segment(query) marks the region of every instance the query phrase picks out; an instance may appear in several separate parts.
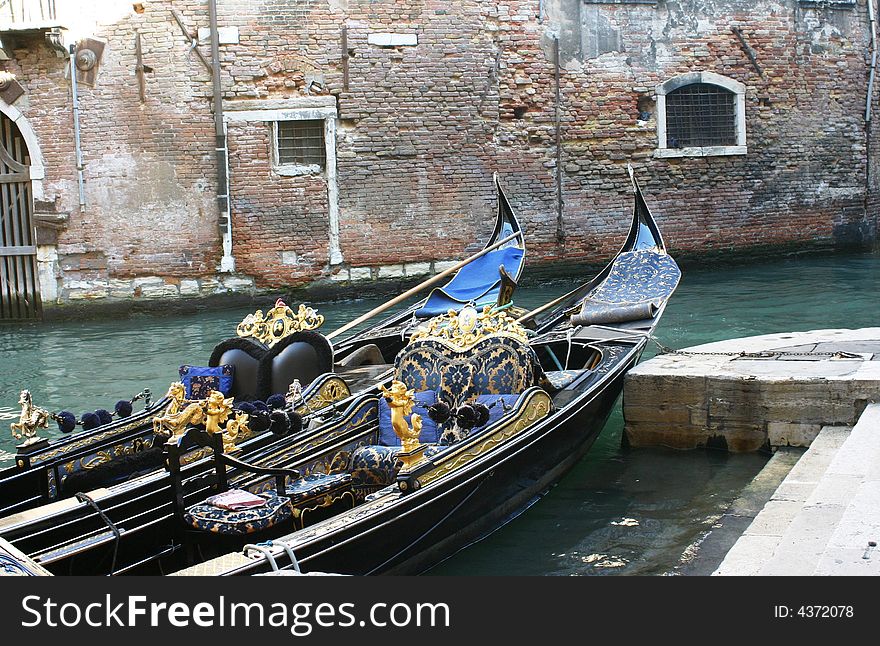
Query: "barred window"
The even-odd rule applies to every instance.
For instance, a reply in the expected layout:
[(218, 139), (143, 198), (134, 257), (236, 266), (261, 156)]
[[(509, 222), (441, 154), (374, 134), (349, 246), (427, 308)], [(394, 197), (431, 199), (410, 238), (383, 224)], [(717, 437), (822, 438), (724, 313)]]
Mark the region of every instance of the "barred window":
[(666, 132), (668, 148), (680, 148), (700, 146), (736, 146), (736, 122), (734, 93), (718, 86), (705, 83), (694, 83), (670, 92), (666, 98)]
[(745, 85), (735, 80), (710, 72), (692, 72), (668, 80), (656, 88), (658, 147), (654, 154), (658, 157), (690, 157), (716, 155), (746, 155)]
[(324, 120), (317, 119), (301, 120), (277, 121), (276, 126), (277, 164), (286, 165), (317, 166), (323, 169), (325, 164)]

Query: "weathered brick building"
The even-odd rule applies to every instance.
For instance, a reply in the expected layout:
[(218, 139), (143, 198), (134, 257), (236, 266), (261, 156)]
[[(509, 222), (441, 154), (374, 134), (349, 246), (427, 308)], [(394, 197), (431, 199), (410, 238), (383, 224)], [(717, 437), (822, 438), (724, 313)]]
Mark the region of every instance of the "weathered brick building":
[[(628, 222), (627, 163), (636, 168), (672, 249), (682, 255), (786, 245), (865, 246), (877, 238), (879, 145), (866, 112), (871, 72), (873, 15), (864, 0), (392, 0), (217, 0), (219, 68), (228, 165), (231, 246), (216, 152), (208, 0), (113, 2), (15, 0), (18, 16), (0, 13), (0, 36), (13, 91), (0, 89), (0, 112), (21, 132), (31, 166), (40, 286), (44, 301), (202, 295), (219, 291), (417, 275), (460, 257), (490, 233), (494, 205), (493, 172), (497, 171), (529, 234), (529, 262), (599, 262), (617, 250)], [(78, 120), (74, 114), (67, 47), (76, 49)], [(82, 185), (80, 200), (74, 121), (79, 121)]]

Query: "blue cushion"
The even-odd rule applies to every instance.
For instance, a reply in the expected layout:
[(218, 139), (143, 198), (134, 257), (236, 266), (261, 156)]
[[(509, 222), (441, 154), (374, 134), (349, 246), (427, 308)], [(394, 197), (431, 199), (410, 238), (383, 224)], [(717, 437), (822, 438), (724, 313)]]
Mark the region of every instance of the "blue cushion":
[(228, 396), (231, 392), (233, 382), (234, 366), (230, 365), (223, 365), (215, 367), (203, 367), (184, 365), (179, 368), (180, 377), (185, 389), (185, 398), (192, 400), (199, 400), (206, 399), (211, 390), (217, 390)]
[(503, 248), (494, 250), (478, 258), (461, 268), (448, 284), (431, 292), (424, 306), (415, 313), (418, 318), (425, 318), (445, 314), (449, 309), (458, 310), (472, 300), (477, 306), (496, 303), (501, 285), (499, 268), (502, 264), (511, 276), (516, 276), (523, 259), (523, 249), (513, 246)]
[[(437, 402), (437, 393), (431, 390), (414, 393), (416, 400), (413, 411), (422, 416), (422, 428), (419, 438), (421, 443), (436, 443), (441, 432), (436, 424), (428, 415), (425, 409)], [(379, 444), (384, 446), (397, 447), (401, 446), (401, 442), (393, 429), (391, 421), (391, 409), (386, 399), (382, 397), (379, 401)], [(406, 422), (411, 425), (411, 416), (406, 416)]]
[(509, 408), (514, 406), (521, 395), (513, 394), (494, 395), (490, 394), (488, 395), (481, 395), (476, 398), (476, 401), (489, 407), (489, 421), (479, 429), (485, 428), (492, 424), (505, 414), (504, 404)]
[(293, 515), (289, 497), (278, 496), (273, 490), (260, 495), (268, 500), (266, 505), (249, 509), (235, 511), (219, 508), (207, 503), (197, 504), (187, 509), (184, 518), (185, 522), (196, 529), (224, 535), (245, 535), (264, 530), (287, 520)]

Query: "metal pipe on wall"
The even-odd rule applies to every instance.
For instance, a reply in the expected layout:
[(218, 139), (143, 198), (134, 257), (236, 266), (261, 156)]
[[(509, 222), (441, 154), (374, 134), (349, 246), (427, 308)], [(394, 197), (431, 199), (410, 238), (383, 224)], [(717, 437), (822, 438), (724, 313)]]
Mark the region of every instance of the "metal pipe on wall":
[(871, 59), (867, 93), (866, 104), (865, 121), (870, 123), (872, 114), (872, 105), (873, 87), (876, 73), (877, 55), (876, 24), (876, 20), (874, 6), (874, 0), (867, 0), (869, 20), (871, 51)]
[(564, 245), (564, 225), (563, 216), (564, 208), (562, 179), (561, 122), (561, 108), (559, 35), (554, 37), (553, 51), (555, 75), (555, 140), (557, 205), (556, 239), (559, 246)]
[(74, 128), (76, 163), (78, 177), (79, 203), (82, 211), (85, 205), (84, 185), (83, 162), (80, 133), (80, 127), (78, 97), (76, 58), (76, 47), (72, 43), (69, 47), (69, 65), (71, 82), (72, 104)]
[(213, 88), (213, 101), (215, 132), (215, 151), (217, 171), (217, 199), (220, 216), (219, 222), (222, 233), (222, 246), (223, 254), (221, 258), (220, 272), (235, 272), (235, 263), (232, 251), (232, 227), (229, 188), (228, 153), (226, 129), (223, 117), (221, 80), (220, 73), (219, 43), (216, 0), (209, 0), (209, 9), (211, 60)]

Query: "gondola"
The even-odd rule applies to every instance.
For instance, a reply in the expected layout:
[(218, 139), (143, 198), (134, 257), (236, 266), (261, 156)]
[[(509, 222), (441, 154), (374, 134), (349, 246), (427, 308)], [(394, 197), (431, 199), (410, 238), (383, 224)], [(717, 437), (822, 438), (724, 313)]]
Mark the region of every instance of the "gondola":
[[(394, 357), (420, 323), (440, 309), (459, 308), (474, 301), (497, 304), (509, 300), (523, 269), (524, 239), (517, 218), (496, 178), (498, 210), (493, 233), (482, 251), (315, 342), (328, 346), (331, 372), (318, 374), (308, 388), (287, 398), (284, 415), (299, 414), (303, 428), (276, 434), (273, 421), (268, 432), (238, 442), (225, 446), (248, 464), (273, 464), (290, 456), (316, 451), (324, 442), (338, 438), (340, 421), (391, 374), (386, 357)], [(145, 415), (127, 438), (114, 435), (93, 442), (94, 432), (77, 443), (68, 441), (64, 448), (45, 460), (31, 459), (26, 469), (14, 469), (10, 479), (29, 477), (31, 490), (39, 486), (39, 500), (52, 502), (32, 509), (34, 500), (17, 508), (6, 506), (15, 512), (0, 519), (0, 538), (55, 573), (112, 573), (141, 572), (147, 566), (181, 550), (171, 528), (174, 508), (171, 484), (174, 475), (161, 470), (117, 476), (119, 482), (81, 492), (62, 487), (70, 464), (77, 471), (87, 470), (97, 454), (125, 455), (138, 433), (154, 435), (146, 423), (155, 424), (156, 415)], [(247, 338), (230, 339), (216, 347), (209, 366), (234, 365), (236, 375), (250, 375), (247, 384), (233, 384), (232, 400), (241, 393), (246, 400), (255, 388), (280, 394), (292, 382), (291, 374), (303, 374), (302, 361), (311, 369), (315, 353), (296, 354), (285, 340), (267, 351)], [(214, 485), (209, 450), (191, 443), (181, 448), (183, 498), (197, 498)], [(450, 275), (452, 279), (411, 306), (332, 344), (329, 340)], [(272, 334), (277, 318), (256, 316), (245, 319), (240, 327), (246, 330), (260, 324), (264, 334)], [(226, 415), (227, 429), (237, 420), (254, 412), (237, 406)], [(231, 468), (227, 474), (233, 482), (245, 475)], [(2, 488), (4, 472), (0, 472), (0, 506), (7, 500)]]
[[(294, 531), (275, 533), (271, 540), (245, 546), (243, 550), (222, 552), (222, 539), (240, 530), (242, 518), (250, 516), (253, 528), (276, 511), (270, 504), (240, 512), (223, 509), (207, 501), (194, 504), (179, 498), (175, 512), (182, 540), (219, 555), (180, 571), (180, 575), (229, 575), (319, 571), (361, 575), (418, 573), (498, 528), (530, 507), (588, 451), (605, 423), (622, 388), (624, 375), (639, 359), (679, 281), (680, 271), (669, 254), (637, 182), (632, 178), (635, 205), (628, 237), (611, 263), (593, 280), (530, 314), (514, 318), (503, 308), (466, 308), (439, 316), (422, 326), (396, 357), (393, 381), (352, 413), (349, 429), (360, 428), (359, 442), (325, 446), (310, 456), (280, 462), (275, 473), (257, 473), (237, 484), (237, 492), (285, 502), (278, 508), (294, 512), (282, 522)], [(328, 497), (352, 503), (328, 517), (308, 519), (309, 505), (300, 495), (303, 488), (323, 484)], [(213, 451), (220, 491), (228, 487), (222, 474), (222, 446), (215, 441)], [(379, 411), (384, 398), (392, 415), (384, 423)], [(438, 425), (428, 432), (428, 419)], [(425, 415), (409, 414), (421, 407)]]

